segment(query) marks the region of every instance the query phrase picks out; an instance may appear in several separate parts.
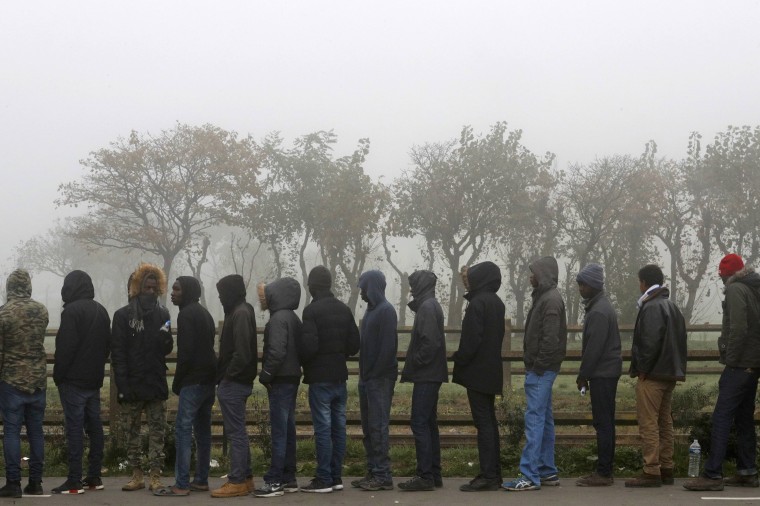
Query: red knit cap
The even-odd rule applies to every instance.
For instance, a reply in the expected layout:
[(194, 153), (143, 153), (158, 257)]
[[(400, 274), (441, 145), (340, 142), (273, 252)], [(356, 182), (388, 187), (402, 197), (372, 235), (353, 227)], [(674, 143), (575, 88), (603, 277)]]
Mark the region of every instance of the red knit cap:
[(723, 278), (724, 277), (729, 277), (733, 275), (744, 268), (744, 263), (742, 259), (739, 255), (731, 253), (723, 257), (719, 265), (719, 276)]

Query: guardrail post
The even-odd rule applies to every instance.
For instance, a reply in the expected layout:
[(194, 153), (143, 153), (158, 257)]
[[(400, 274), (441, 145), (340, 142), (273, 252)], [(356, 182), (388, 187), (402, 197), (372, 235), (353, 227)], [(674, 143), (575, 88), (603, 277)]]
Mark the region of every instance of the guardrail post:
[[(507, 318), (505, 321), (505, 332), (502, 344), (502, 359), (511, 351), (511, 342), (512, 326), (511, 319)], [(503, 361), (503, 381), (505, 389), (511, 390), (512, 386), (511, 378), (512, 376), (512, 360)]]

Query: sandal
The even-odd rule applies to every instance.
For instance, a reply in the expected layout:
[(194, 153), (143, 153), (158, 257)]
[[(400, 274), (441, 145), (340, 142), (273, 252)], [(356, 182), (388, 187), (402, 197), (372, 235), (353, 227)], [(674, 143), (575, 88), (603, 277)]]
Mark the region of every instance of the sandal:
[(154, 491), (153, 494), (154, 496), (169, 497), (181, 497), (188, 496), (190, 492), (189, 490), (184, 490), (176, 489), (173, 487), (164, 487)]

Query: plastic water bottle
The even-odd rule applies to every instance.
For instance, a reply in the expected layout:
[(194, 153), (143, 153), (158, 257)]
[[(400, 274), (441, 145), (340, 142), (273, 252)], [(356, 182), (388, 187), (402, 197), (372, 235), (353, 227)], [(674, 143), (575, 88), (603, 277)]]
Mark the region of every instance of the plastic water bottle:
[(169, 332), (171, 328), (171, 320), (167, 320), (164, 324), (160, 329), (160, 331), (167, 332)]
[(688, 476), (693, 478), (698, 477), (700, 472), (701, 456), (701, 447), (697, 439), (694, 439), (693, 443), (689, 447), (689, 457)]

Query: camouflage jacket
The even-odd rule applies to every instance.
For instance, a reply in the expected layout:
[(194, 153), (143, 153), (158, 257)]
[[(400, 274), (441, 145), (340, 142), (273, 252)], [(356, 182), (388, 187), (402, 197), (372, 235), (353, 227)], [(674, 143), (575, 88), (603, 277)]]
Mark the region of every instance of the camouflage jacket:
[(0, 308), (0, 381), (5, 382), (23, 392), (32, 393), (40, 389), (45, 389), (47, 380), (46, 352), (44, 346), (45, 331), (48, 324), (48, 312), (44, 305), (31, 299), (32, 286), (29, 274), (23, 270), (15, 270), (9, 277), (7, 283), (7, 303)]

